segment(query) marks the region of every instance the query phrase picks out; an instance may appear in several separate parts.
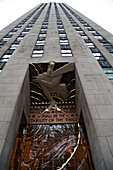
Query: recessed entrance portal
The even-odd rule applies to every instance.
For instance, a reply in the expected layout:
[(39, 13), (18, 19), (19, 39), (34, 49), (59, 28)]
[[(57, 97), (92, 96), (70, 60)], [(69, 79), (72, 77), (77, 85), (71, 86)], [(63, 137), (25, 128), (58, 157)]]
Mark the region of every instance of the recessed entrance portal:
[[(20, 125), (20, 127), (13, 156), (12, 159), (10, 169), (31, 170), (59, 170), (63, 169), (66, 170), (83, 169), (92, 170), (93, 168), (90, 153), (90, 149), (88, 143), (87, 134), (85, 133), (84, 126), (80, 125), (79, 124), (76, 111), (76, 107), (75, 100), (76, 102), (75, 93), (75, 70), (73, 69), (73, 65), (65, 63), (56, 63), (54, 67), (54, 76), (47, 78), (48, 74), (47, 70), (48, 64), (46, 63), (41, 64), (30, 64), (30, 86), (31, 108), (29, 114), (27, 125)], [(63, 93), (59, 90), (60, 86), (64, 90)], [(43, 79), (45, 83), (45, 89), (43, 87), (43, 83)], [(52, 86), (51, 82), (56, 83), (55, 86)], [(55, 91), (57, 85), (59, 91)], [(47, 91), (51, 97), (48, 97)], [(66, 95), (62, 94), (66, 91)], [(39, 77), (42, 79), (39, 82)], [(53, 99), (54, 103), (50, 101)]]

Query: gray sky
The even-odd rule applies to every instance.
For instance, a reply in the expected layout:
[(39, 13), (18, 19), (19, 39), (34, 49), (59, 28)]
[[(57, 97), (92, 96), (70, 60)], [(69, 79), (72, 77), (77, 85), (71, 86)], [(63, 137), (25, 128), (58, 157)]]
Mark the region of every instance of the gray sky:
[[(72, 0), (74, 1), (70, 0), (58, 0), (55, 2), (64, 2), (66, 3), (86, 16), (113, 34), (113, 0)], [(54, 0), (53, 1), (45, 0), (46, 1), (38, 0), (0, 0), (0, 30), (2, 29), (18, 18), (29, 10), (36, 6), (37, 5), (43, 2), (54, 2)]]

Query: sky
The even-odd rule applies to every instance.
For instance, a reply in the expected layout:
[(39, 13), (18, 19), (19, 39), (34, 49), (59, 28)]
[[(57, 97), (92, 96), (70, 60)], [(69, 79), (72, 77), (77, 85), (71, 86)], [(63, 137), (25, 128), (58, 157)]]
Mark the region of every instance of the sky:
[[(55, 1), (58, 2), (62, 3), (64, 2), (66, 3), (86, 16), (108, 31), (113, 34), (113, 0), (64, 0), (66, 1), (59, 0)], [(50, 0), (28, 0), (0, 0), (0, 30), (1, 30), (15, 20), (39, 4), (43, 2), (45, 3), (52, 2), (56, 2), (53, 0), (54, 1)]]

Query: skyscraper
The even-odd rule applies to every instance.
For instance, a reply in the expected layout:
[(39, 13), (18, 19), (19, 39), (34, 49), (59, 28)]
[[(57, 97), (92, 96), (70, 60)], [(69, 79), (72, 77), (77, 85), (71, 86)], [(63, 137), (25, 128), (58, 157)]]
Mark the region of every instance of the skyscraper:
[[(76, 169), (81, 167), (84, 169), (113, 169), (113, 36), (108, 32), (80, 13), (68, 5), (63, 3), (42, 3), (9, 25), (0, 32), (0, 169), (6, 170), (10, 168), (19, 169), (26, 168), (51, 169), (61, 169), (66, 168)], [(77, 157), (76, 152), (81, 155)]]

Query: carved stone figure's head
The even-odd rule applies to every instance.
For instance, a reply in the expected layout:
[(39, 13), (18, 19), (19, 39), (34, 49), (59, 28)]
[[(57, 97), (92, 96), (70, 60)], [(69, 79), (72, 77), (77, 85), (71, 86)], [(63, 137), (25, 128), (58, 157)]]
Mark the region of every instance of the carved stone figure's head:
[(50, 75), (52, 74), (55, 64), (55, 61), (50, 61), (48, 67), (47, 73)]
[(55, 65), (55, 61), (50, 61), (49, 63), (49, 67), (53, 70)]

